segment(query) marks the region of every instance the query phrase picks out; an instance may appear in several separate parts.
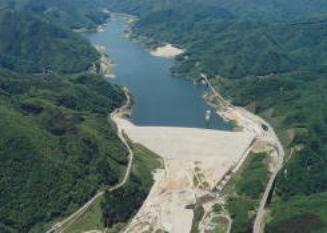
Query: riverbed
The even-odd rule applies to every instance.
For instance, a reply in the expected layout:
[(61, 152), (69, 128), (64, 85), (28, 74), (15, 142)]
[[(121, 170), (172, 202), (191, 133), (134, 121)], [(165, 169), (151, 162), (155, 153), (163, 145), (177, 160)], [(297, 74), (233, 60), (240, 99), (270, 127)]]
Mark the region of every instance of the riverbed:
[[(126, 37), (126, 33), (128, 26), (122, 17), (113, 17), (107, 25), (102, 27), (102, 31), (87, 34), (87, 36), (92, 43), (103, 47), (114, 63), (113, 71), (115, 78), (109, 80), (112, 83), (127, 87), (133, 96), (134, 104), (130, 120), (135, 124), (141, 126), (171, 126), (231, 130), (231, 125), (223, 120), (206, 102), (202, 97), (205, 91), (205, 87), (193, 85), (191, 81), (181, 79), (172, 76), (170, 69), (174, 64), (174, 59), (154, 56), (141, 44), (131, 40)], [(210, 120), (206, 120), (206, 114), (209, 109), (212, 112)]]

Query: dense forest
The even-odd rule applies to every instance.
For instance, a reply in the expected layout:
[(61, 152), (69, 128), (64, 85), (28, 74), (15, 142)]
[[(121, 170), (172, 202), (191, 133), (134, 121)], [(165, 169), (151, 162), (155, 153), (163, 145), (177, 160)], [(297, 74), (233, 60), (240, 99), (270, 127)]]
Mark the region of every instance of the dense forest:
[(118, 183), (125, 171), (127, 162), (127, 151), (116, 135), (115, 128), (108, 120), (108, 114), (121, 105), (126, 99), (121, 89), (108, 83), (99, 76), (90, 74), (86, 71), (92, 64), (97, 62), (99, 55), (86, 39), (60, 26), (50, 18), (22, 9), (17, 10), (5, 8), (0, 11), (0, 170), (0, 232), (7, 233), (44, 232), (48, 230), (52, 221), (67, 215), (76, 210), (101, 188), (109, 187)]
[[(327, 231), (326, 195), (327, 187), (327, 109), (326, 105), (327, 81), (327, 55), (327, 2), (323, 0), (266, 0), (164, 0), (70, 0), (5, 0), (0, 2), (0, 222), (0, 232), (10, 233), (43, 232), (47, 229), (50, 221), (68, 214), (87, 200), (100, 188), (116, 184), (124, 171), (127, 160), (127, 152), (116, 136), (114, 128), (107, 120), (107, 114), (124, 102), (121, 90), (103, 81), (100, 77), (83, 72), (100, 56), (80, 35), (73, 33), (69, 29), (92, 28), (105, 21), (108, 16), (106, 9), (135, 15), (139, 18), (133, 28), (134, 33), (151, 47), (166, 41), (186, 49), (186, 53), (178, 57), (172, 72), (184, 78), (198, 79), (200, 73), (208, 73), (217, 88), (236, 105), (241, 105), (264, 117), (274, 125), (288, 152), (285, 164), (276, 181), (275, 191), (269, 206), (271, 217), (266, 231), (270, 233), (322, 233)], [(106, 195), (106, 200), (103, 204), (105, 225), (112, 226), (114, 220), (120, 222), (126, 221), (140, 205), (151, 184), (151, 180), (141, 180), (138, 176), (148, 176), (150, 168), (137, 175), (133, 175), (125, 189)], [(136, 197), (135, 202), (123, 199), (124, 195)], [(112, 203), (123, 202), (113, 208)], [(121, 211), (126, 206), (127, 212)]]
[[(100, 1), (62, 1), (14, 0), (0, 2), (0, 174), (0, 232), (9, 233), (38, 233), (47, 231), (55, 221), (69, 215), (87, 201), (100, 190), (116, 185), (122, 178), (126, 170), (127, 160), (127, 150), (116, 135), (115, 126), (108, 119), (108, 114), (123, 104), (125, 96), (120, 88), (110, 84), (97, 75), (91, 74), (88, 70), (93, 64), (97, 65), (100, 54), (80, 35), (71, 31), (71, 29), (94, 28), (109, 17), (101, 6)], [(152, 184), (151, 170), (161, 165), (156, 157), (143, 147), (134, 144), (136, 158), (131, 177), (123, 189), (113, 193), (107, 193), (101, 204), (104, 226), (111, 226), (129, 219), (143, 202)], [(132, 196), (129, 200), (121, 200), (122, 196)], [(112, 208), (114, 203), (119, 204)]]
[(78, 72), (87, 70), (91, 65), (94, 62), (98, 59), (99, 55), (95, 49), (93, 49), (85, 39), (74, 33), (52, 24), (47, 20), (22, 11), (14, 11), (4, 10), (0, 12), (0, 67), (20, 72), (29, 73), (55, 72), (64, 73)]
[(87, 28), (92, 28), (102, 23), (107, 19), (108, 15), (103, 9), (104, 0), (45, 0), (4, 0), (0, 2), (0, 9), (11, 9), (23, 11), (43, 16), (45, 18), (58, 25), (74, 29)]
[[(226, 1), (213, 0), (209, 1), (190, 1), (186, 0), (177, 2), (171, 1), (163, 1), (159, 3), (150, 1), (142, 7), (138, 7), (137, 1), (113, 1), (113, 8), (141, 16), (135, 27), (135, 32), (157, 41), (168, 41), (187, 49), (187, 54), (179, 58), (180, 63), (174, 70), (177, 74), (190, 75), (194, 70), (195, 76), (200, 72), (215, 74), (230, 78), (239, 78), (250, 75), (260, 76), (272, 73), (281, 73), (301, 68), (325, 69), (326, 55), (320, 52), (326, 47), (326, 41), (320, 38), (326, 34), (326, 17), (317, 13), (313, 14), (304, 9), (293, 9), (295, 13), (303, 11), (304, 18), (298, 19), (300, 14), (285, 19), (281, 16), (269, 21), (268, 19), (283, 11), (278, 9), (270, 10), (265, 0), (265, 9), (261, 11), (265, 18), (257, 17), (247, 12), (251, 9), (251, 4), (246, 4), (243, 11), (238, 8), (236, 3), (227, 4)], [(327, 11), (327, 4), (311, 4), (316, 7), (311, 12)], [(280, 3), (281, 7), (286, 4), (289, 8), (297, 2), (296, 7), (305, 6), (304, 1), (297, 0), (292, 3)], [(256, 1), (249, 1), (254, 5), (261, 9)], [(292, 9), (285, 8), (284, 15)], [(262, 12), (268, 11), (266, 15)]]
[(104, 223), (106, 227), (115, 229), (123, 227), (136, 213), (142, 205), (150, 190), (153, 184), (153, 180), (152, 175), (153, 170), (158, 168), (162, 168), (162, 163), (159, 156), (150, 151), (144, 147), (138, 144), (131, 144), (135, 155), (135, 159), (133, 164), (133, 168), (131, 174), (127, 183), (124, 187), (113, 192), (107, 192), (105, 196), (105, 201), (102, 203)]
[[(38, 224), (51, 220), (76, 208), (85, 202), (102, 186), (109, 186), (117, 183), (127, 162), (127, 153), (116, 135), (112, 126), (107, 123), (107, 114), (124, 101), (120, 90), (105, 83), (100, 77), (83, 75), (71, 75), (65, 79), (53, 75), (43, 76), (21, 75), (3, 71), (0, 74), (0, 108), (1, 116), (0, 127), (1, 131), (0, 142), (0, 196), (0, 232), (27, 232)], [(34, 229), (34, 232), (43, 232), (42, 228)]]
[(243, 106), (265, 118), (274, 125), (288, 153), (285, 164), (276, 181), (276, 186), (270, 207), (272, 220), (267, 224), (267, 232), (301, 232), (305, 233), (317, 232), (321, 233), (327, 231), (326, 197), (327, 185), (327, 110), (326, 105), (327, 81), (326, 58), (327, 40), (326, 28), (327, 20), (327, 2), (321, 0), (313, 1), (299, 0), (285, 1), (279, 0), (271, 1), (249, 0), (245, 1), (237, 0), (215, 0), (199, 1), (195, 0), (167, 1), (146, 0), (141, 3), (135, 0), (111, 0), (109, 9), (139, 16), (133, 29), (136, 35), (151, 47), (164, 42), (169, 42), (186, 49), (186, 53), (177, 58), (177, 65), (171, 70), (178, 76), (195, 79), (199, 79), (201, 73), (207, 73), (220, 91), (235, 104)]

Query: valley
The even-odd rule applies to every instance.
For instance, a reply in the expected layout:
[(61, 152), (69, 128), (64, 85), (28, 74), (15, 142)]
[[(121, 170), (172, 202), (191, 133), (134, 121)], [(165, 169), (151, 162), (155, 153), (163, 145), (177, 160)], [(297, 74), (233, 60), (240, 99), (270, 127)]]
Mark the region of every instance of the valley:
[[(205, 74), (200, 75), (208, 86), (206, 99), (213, 104), (216, 114), (226, 121), (234, 121), (238, 127), (238, 132), (233, 132), (205, 129), (197, 129), (193, 127), (179, 127), (173, 123), (169, 122), (169, 118), (162, 118), (163, 126), (152, 115), (154, 123), (149, 123), (146, 118), (141, 120), (135, 119), (133, 115), (143, 103), (137, 98), (129, 114), (130, 120), (118, 115), (112, 119), (133, 144), (141, 144), (161, 157), (165, 168), (154, 171), (154, 183), (149, 195), (138, 212), (122, 230), (124, 232), (190, 232), (195, 227), (200, 227), (202, 231), (206, 231), (210, 220), (205, 217), (197, 226), (193, 225), (194, 217), (193, 211), (186, 206), (200, 205), (209, 216), (214, 205), (224, 205), (228, 197), (222, 191), (233, 175), (237, 173), (247, 159), (248, 155), (254, 150), (258, 153), (266, 152), (269, 162), (270, 184), (274, 181), (282, 163), (284, 154), (283, 149), (271, 126), (261, 118), (256, 116), (242, 108), (233, 106), (216, 91)], [(121, 57), (124, 53), (124, 49), (129, 48), (128, 55), (137, 53), (140, 61), (140, 51), (135, 52), (131, 49), (139, 49), (137, 45), (129, 44), (125, 36), (109, 33), (105, 30), (122, 31), (115, 28), (121, 24), (118, 18), (113, 21), (107, 25), (108, 29), (102, 29), (98, 34), (99, 38), (94, 39), (91, 34), (91, 39), (97, 44), (106, 41), (101, 36), (113, 38), (108, 40), (112, 43), (106, 48), (104, 43), (100, 45), (112, 53), (111, 57), (115, 63), (116, 78), (110, 81), (122, 85), (126, 84), (130, 89), (132, 96), (137, 95), (139, 91), (147, 98), (143, 89), (136, 89), (135, 93), (132, 89), (138, 87), (143, 80), (139, 78), (135, 80), (137, 84), (133, 84), (133, 76), (141, 77), (137, 72), (144, 72), (141, 65), (135, 66), (133, 74), (125, 71), (131, 67), (122, 66), (126, 63), (125, 57)], [(267, 201), (267, 195), (272, 187), (268, 185), (266, 192), (262, 192), (262, 201), (256, 223), (261, 228), (263, 221), (264, 208)], [(176, 114), (173, 110), (168, 109), (175, 107), (169, 104), (166, 112)], [(181, 125), (185, 124), (184, 119), (177, 117)], [(114, 51), (121, 42), (123, 47), (118, 46), (119, 55)], [(149, 107), (145, 111), (154, 110), (159, 107)], [(219, 213), (229, 219), (227, 212)], [(204, 120), (204, 110), (200, 119)], [(134, 121), (141, 125), (135, 125)]]
[(326, 35), (327, 5), (323, 0), (310, 1), (302, 0), (247, 0), (190, 0), (143, 0), (71, 0), (2, 0), (0, 6), (0, 232), (7, 233), (171, 233), (324, 233), (327, 229), (326, 175), (327, 129)]

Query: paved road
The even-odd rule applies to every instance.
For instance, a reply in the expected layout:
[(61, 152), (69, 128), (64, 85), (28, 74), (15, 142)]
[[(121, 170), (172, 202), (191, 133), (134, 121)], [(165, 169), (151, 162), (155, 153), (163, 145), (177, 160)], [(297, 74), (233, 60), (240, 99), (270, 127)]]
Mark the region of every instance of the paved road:
[(253, 227), (253, 233), (262, 233), (264, 228), (264, 224), (266, 209), (265, 211), (266, 204), (268, 200), (269, 195), (272, 189), (277, 175), (282, 168), (283, 167), (283, 163), (284, 151), (282, 145), (275, 147), (275, 153), (277, 153), (277, 160), (273, 166), (273, 170), (271, 176), (267, 185), (259, 206)]
[[(205, 74), (200, 75), (207, 83), (209, 88), (214, 95), (214, 97), (217, 97), (224, 111), (238, 111), (244, 118), (248, 123), (247, 127), (253, 132), (257, 135), (257, 140), (260, 140), (271, 146), (274, 150), (275, 155), (272, 164), (272, 174), (267, 185), (259, 206), (253, 227), (253, 233), (262, 233), (264, 228), (265, 208), (270, 192), (272, 188), (278, 172), (282, 169), (285, 153), (282, 145), (276, 134), (270, 124), (260, 117), (254, 114), (249, 112), (243, 108), (233, 106), (229, 102), (225, 100), (213, 86), (210, 81)], [(262, 128), (262, 124), (268, 127), (267, 131)]]
[[(69, 227), (79, 219), (92, 205), (98, 198), (104, 195), (105, 191), (100, 191), (79, 209), (68, 217), (62, 221), (56, 224), (49, 230), (45, 233), (62, 233)], [(130, 175), (133, 163), (134, 158), (134, 154), (128, 143), (120, 126), (117, 124), (117, 132), (118, 136), (123, 144), (124, 144), (128, 151), (128, 156), (129, 162), (124, 176), (121, 182), (113, 187), (109, 188), (107, 191), (111, 192), (116, 190), (124, 186), (128, 179)], [(130, 97), (126, 89), (124, 89), (127, 99), (126, 103), (120, 108), (111, 113), (110, 117), (113, 122), (120, 117), (125, 113), (126, 113), (131, 101), (130, 102)]]

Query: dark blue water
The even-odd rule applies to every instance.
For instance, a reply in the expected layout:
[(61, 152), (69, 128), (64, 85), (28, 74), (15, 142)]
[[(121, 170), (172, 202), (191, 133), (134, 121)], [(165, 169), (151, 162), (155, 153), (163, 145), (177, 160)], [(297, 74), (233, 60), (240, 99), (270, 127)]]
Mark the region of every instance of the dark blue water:
[(95, 44), (105, 46), (108, 54), (113, 60), (115, 64), (114, 72), (117, 77), (111, 82), (128, 87), (132, 94), (135, 102), (131, 119), (136, 125), (149, 126), (177, 126), (203, 128), (222, 129), (226, 130), (231, 128), (229, 124), (225, 122), (217, 115), (213, 112), (211, 119), (208, 123), (205, 119), (205, 114), (208, 109), (212, 110), (202, 98), (204, 87), (195, 86), (189, 81), (172, 77), (168, 69), (173, 66), (174, 60), (152, 56), (141, 44), (134, 42), (123, 37), (126, 29), (126, 26), (122, 18), (116, 18), (106, 27), (104, 32), (94, 33), (87, 35), (91, 42)]

